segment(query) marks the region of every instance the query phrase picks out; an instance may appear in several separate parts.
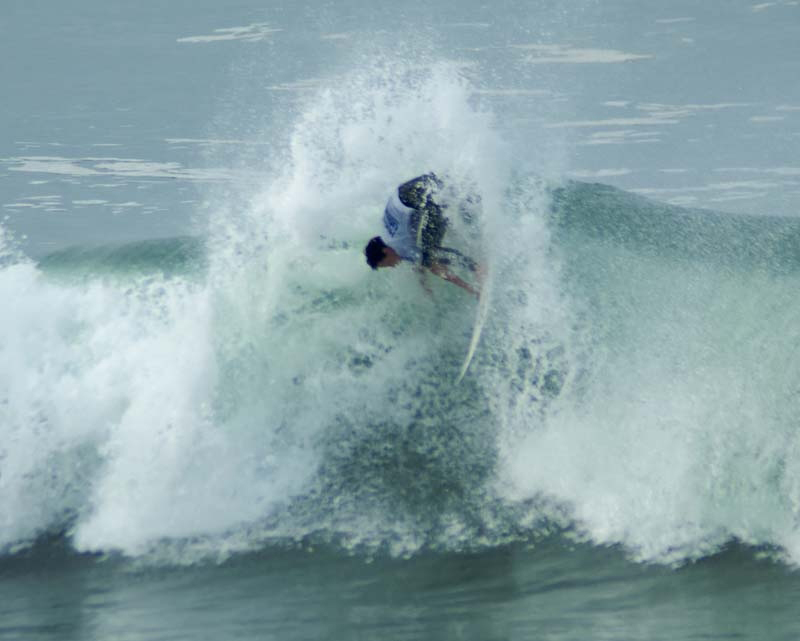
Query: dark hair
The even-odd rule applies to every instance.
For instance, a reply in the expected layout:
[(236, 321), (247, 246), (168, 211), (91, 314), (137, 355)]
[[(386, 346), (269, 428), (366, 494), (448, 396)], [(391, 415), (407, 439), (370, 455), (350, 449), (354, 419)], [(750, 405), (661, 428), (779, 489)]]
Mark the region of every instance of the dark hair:
[(366, 260), (369, 266), (373, 269), (377, 269), (378, 265), (383, 259), (385, 255), (385, 249), (387, 246), (380, 236), (376, 236), (370, 240), (365, 249)]

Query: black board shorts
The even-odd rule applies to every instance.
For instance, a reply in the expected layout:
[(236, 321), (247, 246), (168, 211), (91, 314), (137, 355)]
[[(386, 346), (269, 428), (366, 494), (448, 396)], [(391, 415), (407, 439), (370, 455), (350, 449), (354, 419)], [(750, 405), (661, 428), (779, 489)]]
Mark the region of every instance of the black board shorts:
[(398, 193), (401, 203), (415, 210), (411, 215), (411, 227), (418, 230), (420, 223), (424, 224), (421, 234), (420, 249), (422, 253), (422, 264), (428, 266), (432, 265), (435, 252), (439, 249), (447, 228), (448, 220), (444, 215), (442, 207), (437, 200), (437, 195), (443, 187), (442, 181), (431, 172), (415, 178), (399, 186)]

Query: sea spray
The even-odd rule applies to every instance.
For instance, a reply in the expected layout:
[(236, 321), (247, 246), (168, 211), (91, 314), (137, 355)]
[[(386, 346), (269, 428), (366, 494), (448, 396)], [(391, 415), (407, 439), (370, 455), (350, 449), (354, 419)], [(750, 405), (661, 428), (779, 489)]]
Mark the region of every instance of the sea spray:
[[(226, 310), (218, 333), (224, 405), (237, 414), (241, 429), (258, 430), (266, 441), (301, 455), (306, 489), (263, 523), (263, 538), (303, 538), (311, 533), (349, 545), (409, 552), (422, 545), (465, 546), (479, 533), (484, 542), (492, 539), (483, 515), (493, 474), (498, 424), (490, 409), (492, 358), (478, 357), (473, 378), (460, 388), (452, 384), (468, 340), (474, 305), (460, 290), (435, 282), (433, 296), (426, 295), (412, 269), (370, 272), (360, 252), (369, 237), (380, 232), (380, 213), (388, 193), (398, 182), (431, 169), (445, 177), (453, 200), (448, 242), (471, 242), (479, 261), (495, 262), (504, 283), (497, 301), (528, 296), (536, 314), (513, 332), (532, 331), (556, 319), (545, 307), (556, 301), (551, 268), (557, 261), (543, 258), (548, 236), (542, 221), (547, 200), (541, 180), (519, 185), (516, 205), (507, 203), (510, 174), (508, 149), (493, 130), (491, 114), (472, 106), (472, 89), (456, 66), (438, 64), (428, 69), (398, 65), (353, 75), (312, 97), (292, 133), (284, 171), (271, 177), (243, 211), (226, 213), (213, 221), (210, 245), (219, 247), (210, 260), (219, 311)], [(504, 302), (486, 337), (487, 353), (499, 355), (498, 328), (508, 335)], [(471, 225), (459, 218), (457, 200), (476, 196), (481, 200), (482, 214)], [(547, 379), (555, 396), (561, 383), (551, 362), (533, 386)], [(549, 301), (534, 302), (543, 291), (551, 292)], [(524, 271), (530, 286), (519, 283)], [(557, 343), (550, 335), (548, 349)]]
[[(283, 171), (265, 174), (262, 189), (220, 202), (210, 224), (199, 272), (165, 269), (147, 242), (132, 251), (66, 252), (39, 267), (25, 260), (5, 267), (1, 277), (17, 313), (7, 319), (7, 345), (22, 351), (4, 361), (7, 442), (3, 465), (4, 546), (20, 543), (47, 531), (65, 531), (79, 550), (148, 554), (186, 560), (261, 546), (269, 539), (302, 540), (312, 534), (347, 545), (410, 552), (423, 545), (462, 546), (479, 536), (491, 542), (484, 514), (495, 459), (497, 426), (487, 405), (492, 390), (479, 382), (488, 365), (478, 358), (470, 381), (458, 388), (451, 385), (468, 340), (473, 304), (463, 291), (435, 282), (429, 297), (412, 269), (374, 273), (365, 266), (360, 248), (378, 229), (385, 196), (398, 182), (430, 169), (447, 176), (454, 194), (479, 194), (485, 214), (479, 234), (454, 217), (450, 238), (489, 238), (483, 258), (491, 259), (502, 243), (505, 192), (510, 174), (505, 149), (492, 130), (492, 116), (471, 104), (471, 88), (457, 67), (439, 64), (423, 69), (399, 66), (354, 74), (322, 90), (302, 109), (288, 144)], [(119, 269), (132, 255), (137, 269)]]

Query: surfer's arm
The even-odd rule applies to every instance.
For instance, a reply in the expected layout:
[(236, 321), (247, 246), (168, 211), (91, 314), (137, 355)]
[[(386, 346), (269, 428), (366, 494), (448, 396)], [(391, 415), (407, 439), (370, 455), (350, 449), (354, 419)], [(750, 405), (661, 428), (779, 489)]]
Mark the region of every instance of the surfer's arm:
[(437, 262), (433, 262), (428, 268), (431, 272), (447, 281), (456, 285), (464, 289), (477, 297), (479, 295), (479, 291), (477, 290), (468, 283), (451, 272), (443, 265)]

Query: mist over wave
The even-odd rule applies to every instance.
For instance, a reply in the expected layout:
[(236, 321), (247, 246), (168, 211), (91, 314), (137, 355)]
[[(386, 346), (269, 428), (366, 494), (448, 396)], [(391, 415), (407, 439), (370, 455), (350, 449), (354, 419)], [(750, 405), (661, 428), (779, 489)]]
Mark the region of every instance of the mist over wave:
[[(423, 548), (462, 549), (531, 539), (557, 528), (599, 544), (622, 544), (635, 559), (678, 562), (711, 553), (733, 538), (755, 545), (781, 546), (796, 560), (800, 478), (795, 431), (800, 370), (791, 357), (796, 337), (796, 270), (780, 263), (720, 260), (729, 251), (675, 251), (702, 237), (710, 248), (746, 246), (750, 223), (686, 233), (700, 219), (592, 186), (557, 192), (515, 163), (511, 146), (496, 134), (491, 113), (476, 104), (473, 88), (457, 64), (422, 65), (383, 60), (364, 71), (336, 78), (302, 103), (284, 148), (277, 144), (258, 189), (244, 185), (235, 199), (220, 197), (200, 250), (144, 244), (127, 251), (63, 254), (34, 265), (4, 240), (0, 295), (13, 311), (0, 319), (0, 550), (14, 550), (46, 531), (64, 531), (80, 551), (117, 551), (180, 562), (219, 557), (281, 541), (329, 541), (349, 549), (411, 554)], [(380, 233), (380, 213), (388, 193), (400, 182), (431, 169), (448, 178), (456, 197), (479, 192), (483, 213), (479, 226), (454, 223), (448, 236), (479, 252), (494, 279), (492, 312), (470, 373), (461, 385), (453, 384), (471, 333), (475, 302), (458, 288), (430, 280), (428, 296), (412, 269), (369, 271), (360, 252), (368, 237)], [(651, 241), (637, 234), (636, 222), (663, 211), (671, 219)], [(795, 229), (764, 218), (776, 232), (759, 240), (766, 249), (780, 245)], [(600, 202), (605, 206), (607, 235), (592, 214)]]

